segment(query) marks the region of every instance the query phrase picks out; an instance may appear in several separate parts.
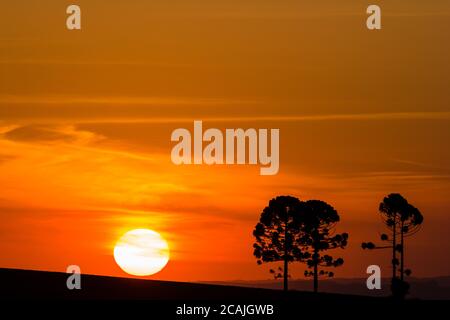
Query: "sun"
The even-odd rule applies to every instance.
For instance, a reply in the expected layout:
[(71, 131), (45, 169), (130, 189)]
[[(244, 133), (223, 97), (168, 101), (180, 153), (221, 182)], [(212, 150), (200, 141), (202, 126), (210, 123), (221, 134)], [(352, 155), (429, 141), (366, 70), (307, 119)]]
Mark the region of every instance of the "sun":
[(114, 249), (114, 257), (116, 262), (122, 270), (129, 274), (139, 276), (146, 276), (154, 274), (160, 271), (165, 267), (169, 260), (169, 247), (167, 241), (158, 233), (152, 230), (146, 229), (134, 229), (124, 234), (117, 242)]

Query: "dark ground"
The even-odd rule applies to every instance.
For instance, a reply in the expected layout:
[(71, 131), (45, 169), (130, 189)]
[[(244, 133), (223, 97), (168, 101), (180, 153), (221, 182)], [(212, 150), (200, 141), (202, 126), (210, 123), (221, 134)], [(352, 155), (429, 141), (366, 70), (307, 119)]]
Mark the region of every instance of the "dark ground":
[[(321, 279), (319, 283), (319, 288), (321, 292), (346, 294), (351, 295), (359, 295), (375, 297), (387, 297), (391, 294), (390, 289), (390, 278), (381, 278), (381, 290), (368, 290), (366, 286), (366, 278), (334, 278), (330, 279)], [(407, 280), (410, 286), (410, 291), (408, 295), (408, 299), (434, 300), (450, 300), (450, 277), (445, 277), (436, 277), (420, 278), (408, 277)], [(282, 287), (282, 281), (278, 280), (241, 281), (216, 282), (205, 282), (205, 283), (257, 288), (276, 289), (280, 290)], [(291, 279), (289, 282), (289, 288), (293, 290), (302, 291), (311, 291), (313, 286), (312, 279)]]
[[(0, 281), (2, 289), (0, 295), (4, 299), (51, 299), (70, 300), (89, 299), (146, 300), (221, 300), (271, 300), (280, 298), (283, 293), (275, 289), (253, 288), (226, 285), (147, 280), (90, 275), (81, 274), (81, 290), (69, 290), (66, 285), (66, 281), (70, 274), (65, 273), (11, 269), (0, 269)], [(315, 294), (311, 292), (292, 291), (288, 293), (288, 299), (300, 299), (305, 301), (326, 300), (344, 300), (348, 299), (367, 300), (371, 298), (354, 295), (328, 294)]]
[[(390, 315), (404, 316), (414, 313), (425, 312), (428, 316), (441, 309), (445, 309), (450, 305), (446, 302), (436, 302), (420, 300), (411, 300), (404, 302), (396, 302), (386, 298), (341, 294), (304, 292), (295, 290), (285, 293), (279, 290), (220, 285), (132, 279), (89, 275), (81, 275), (81, 290), (67, 290), (66, 283), (69, 274), (63, 273), (9, 269), (0, 269), (0, 301), (3, 306), (12, 307), (15, 313), (31, 312), (33, 316), (43, 312), (47, 317), (62, 306), (63, 314), (56, 312), (58, 318), (64, 318), (66, 314), (79, 317), (89, 315), (96, 317), (105, 313), (113, 313), (115, 318), (130, 318), (135, 315), (145, 314), (144, 319), (204, 319), (204, 315), (177, 315), (178, 308), (185, 306), (208, 306), (218, 311), (209, 313), (208, 319), (320, 319), (324, 318), (345, 319), (354, 314), (361, 319), (384, 317), (388, 311)], [(269, 304), (274, 305), (274, 313), (270, 315), (240, 315), (220, 314), (223, 305), (244, 306), (250, 304), (264, 305)]]

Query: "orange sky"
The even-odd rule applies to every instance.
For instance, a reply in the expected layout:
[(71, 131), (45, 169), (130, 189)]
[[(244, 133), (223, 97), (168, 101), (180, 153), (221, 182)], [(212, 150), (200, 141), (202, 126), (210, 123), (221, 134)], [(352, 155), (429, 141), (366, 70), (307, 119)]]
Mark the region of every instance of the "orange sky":
[[(151, 278), (189, 281), (202, 280), (269, 279), (268, 266), (257, 266), (252, 253), (252, 230), (267, 202), (276, 195), (289, 194), (304, 199), (322, 199), (333, 205), (342, 216), (337, 229), (351, 233), (348, 249), (335, 252), (345, 258), (345, 265), (335, 271), (338, 277), (364, 276), (368, 264), (380, 264), (388, 276), (389, 252), (362, 252), (359, 244), (364, 240), (376, 240), (383, 230), (377, 210), (379, 201), (389, 192), (400, 192), (425, 215), (424, 229), (407, 243), (407, 264), (416, 276), (450, 275), (450, 216), (450, 148), (450, 98), (447, 87), (450, 82), (450, 4), (445, 1), (378, 1), (383, 11), (383, 30), (370, 33), (365, 26), (365, 3), (350, 1), (338, 6), (331, 1), (257, 1), (136, 1), (76, 1), (82, 8), (82, 32), (65, 30), (65, 3), (42, 1), (1, 3), (0, 40), (0, 267), (64, 271), (68, 264), (78, 264), (85, 273), (126, 276), (115, 263), (112, 254), (114, 243), (125, 232), (134, 228), (151, 228), (168, 238), (172, 259), (164, 270)], [(280, 173), (275, 176), (259, 176), (259, 166), (174, 166), (170, 159), (172, 129), (183, 127), (191, 129), (193, 120), (203, 120), (204, 127), (231, 128), (280, 128)], [(302, 277), (304, 265), (293, 266), (293, 277)]]

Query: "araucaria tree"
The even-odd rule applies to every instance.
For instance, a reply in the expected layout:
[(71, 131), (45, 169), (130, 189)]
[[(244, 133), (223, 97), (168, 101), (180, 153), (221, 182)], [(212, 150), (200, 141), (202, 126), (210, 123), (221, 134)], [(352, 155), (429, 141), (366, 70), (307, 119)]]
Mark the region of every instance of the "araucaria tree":
[(325, 202), (318, 200), (310, 200), (302, 203), (300, 217), (300, 222), (301, 228), (300, 232), (301, 236), (295, 240), (301, 249), (301, 260), (306, 263), (310, 270), (305, 271), (305, 276), (312, 276), (314, 279), (314, 292), (318, 292), (318, 282), (319, 276), (333, 277), (334, 273), (323, 268), (343, 266), (344, 260), (341, 258), (335, 258), (323, 252), (331, 249), (340, 248), (346, 248), (348, 237), (347, 233), (335, 234), (335, 226), (340, 219), (337, 211), (330, 205)]
[(295, 197), (287, 196), (280, 196), (270, 200), (268, 205), (261, 214), (259, 223), (255, 227), (253, 234), (256, 240), (254, 244), (254, 254), (257, 259), (258, 264), (273, 262), (283, 262), (284, 267), (278, 271), (271, 270), (275, 278), (284, 277), (284, 290), (288, 290), (288, 264), (301, 259), (301, 253), (299, 247), (296, 245), (300, 236), (300, 211), (301, 201)]
[[(381, 234), (381, 241), (388, 243), (380, 246), (370, 242), (362, 242), (362, 249), (392, 249), (392, 257), (391, 261), (392, 267), (392, 271), (391, 290), (394, 297), (400, 298), (404, 298), (408, 292), (409, 286), (404, 280), (404, 275), (409, 276), (412, 270), (404, 268), (405, 246), (405, 238), (413, 235), (418, 232), (423, 221), (423, 217), (420, 211), (409, 203), (404, 197), (399, 194), (393, 193), (384, 198), (380, 204), (379, 209), (383, 221), (389, 231), (389, 234)], [(397, 257), (398, 253), (400, 256), (400, 261)], [(396, 276), (398, 271), (400, 277)]]

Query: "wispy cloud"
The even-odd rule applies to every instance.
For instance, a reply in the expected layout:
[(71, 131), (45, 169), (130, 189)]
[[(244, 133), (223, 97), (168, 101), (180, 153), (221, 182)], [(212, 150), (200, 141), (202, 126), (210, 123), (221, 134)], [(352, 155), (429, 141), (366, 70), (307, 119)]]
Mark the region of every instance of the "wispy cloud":
[(206, 105), (228, 104), (239, 103), (255, 104), (259, 101), (251, 100), (243, 100), (203, 98), (164, 97), (142, 96), (69, 96), (59, 95), (37, 96), (29, 95), (25, 96), (7, 95), (0, 95), (0, 104), (56, 104), (60, 105), (71, 104), (115, 104), (134, 105), (138, 104), (147, 105)]
[[(63, 124), (86, 123), (115, 123), (119, 124), (160, 123), (181, 123), (196, 120), (219, 122), (293, 122), (336, 121), (377, 121), (400, 120), (450, 120), (450, 111), (421, 111), (399, 112), (332, 113), (308, 114), (289, 113), (274, 114), (267, 101), (253, 99), (240, 98), (232, 99), (228, 98), (176, 97), (130, 96), (64, 96), (60, 95), (38, 96), (26, 96), (0, 95), (0, 115), (3, 119), (3, 125), (34, 123), (58, 123)], [(247, 112), (237, 112), (238, 110)]]
[(6, 59), (0, 60), (0, 65), (59, 65), (64, 66), (68, 65), (77, 66), (136, 66), (153, 67), (176, 68), (186, 68), (193, 67), (193, 65), (185, 63), (161, 62), (155, 62), (140, 60), (142, 61), (135, 60), (131, 61), (115, 60), (87, 60), (67, 59), (63, 60), (61, 59), (28, 59), (26, 58), (22, 59), (16, 58), (14, 59)]
[(393, 159), (393, 161), (398, 163), (403, 164), (410, 165), (416, 167), (428, 169), (443, 169), (443, 168), (433, 165), (416, 161), (407, 160), (401, 159)]
[(195, 117), (163, 117), (141, 118), (108, 118), (87, 120), (82, 122), (89, 123), (137, 123), (170, 123), (191, 122), (195, 119), (207, 121), (220, 122), (292, 122), (315, 121), (368, 121), (372, 120), (376, 121), (385, 120), (450, 120), (450, 112), (400, 112), (396, 113), (372, 113), (350, 114), (300, 115), (287, 115), (279, 116), (275, 115), (259, 116), (225, 116), (219, 117), (215, 116)]

